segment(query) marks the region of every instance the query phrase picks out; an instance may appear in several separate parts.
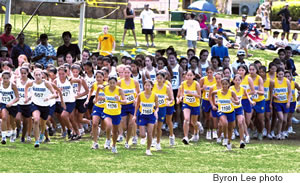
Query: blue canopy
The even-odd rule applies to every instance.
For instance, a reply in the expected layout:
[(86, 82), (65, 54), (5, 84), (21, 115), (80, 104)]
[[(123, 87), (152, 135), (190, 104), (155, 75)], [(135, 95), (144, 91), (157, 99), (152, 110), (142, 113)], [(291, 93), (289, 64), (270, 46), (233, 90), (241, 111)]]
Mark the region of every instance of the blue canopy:
[(213, 4), (206, 1), (197, 1), (195, 2), (194, 2), (188, 6), (188, 9), (200, 11), (214, 13), (218, 13), (218, 11), (215, 6), (214, 4), (213, 6)]

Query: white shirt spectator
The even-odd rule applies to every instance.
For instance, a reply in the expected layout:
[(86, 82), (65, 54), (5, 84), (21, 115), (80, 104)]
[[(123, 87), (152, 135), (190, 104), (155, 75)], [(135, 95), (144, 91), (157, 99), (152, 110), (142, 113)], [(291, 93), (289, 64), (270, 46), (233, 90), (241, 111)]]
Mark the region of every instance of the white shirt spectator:
[(198, 39), (198, 32), (201, 30), (199, 22), (195, 20), (189, 20), (185, 21), (185, 22), (182, 28), (182, 29), (186, 30), (186, 40), (195, 41), (199, 40)]
[(275, 37), (271, 36), (267, 39), (266, 46), (273, 45), (275, 46), (275, 43), (278, 42), (278, 38), (273, 38)]
[[(237, 61), (235, 61), (235, 62), (231, 64), (231, 69), (233, 69), (237, 70), (238, 68), (239, 65), (240, 67), (241, 63)], [(250, 65), (247, 61), (243, 61), (246, 63), (244, 63), (249, 69), (249, 65)], [(232, 70), (232, 72), (233, 72), (233, 71)]]
[(141, 13), (140, 16), (140, 17), (142, 20), (143, 26), (142, 24), (142, 29), (153, 29), (153, 19), (155, 16), (155, 15), (152, 10), (148, 9), (148, 11), (144, 9)]
[(285, 37), (282, 41), (282, 39), (278, 39), (276, 43), (278, 44), (276, 45), (279, 45), (283, 47), (289, 46), (288, 45), (288, 41)]

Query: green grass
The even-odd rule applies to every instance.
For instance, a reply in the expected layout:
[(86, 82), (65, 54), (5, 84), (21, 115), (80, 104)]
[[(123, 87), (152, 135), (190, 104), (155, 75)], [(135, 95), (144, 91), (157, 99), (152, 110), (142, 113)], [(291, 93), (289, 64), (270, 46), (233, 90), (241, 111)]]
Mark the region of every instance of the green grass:
[(124, 142), (117, 145), (118, 149), (118, 154), (113, 154), (108, 150), (103, 150), (104, 139), (102, 136), (99, 142), (100, 150), (94, 150), (90, 149), (92, 143), (91, 139), (86, 137), (79, 142), (69, 142), (56, 137), (52, 138), (51, 144), (42, 144), (38, 150), (33, 147), (33, 143), (29, 144), (21, 144), (18, 140), (15, 144), (10, 143), (0, 146), (1, 173), (23, 172), (24, 173), (37, 173), (41, 172), (52, 173), (57, 172), (61, 173), (74, 172), (159, 172), (171, 173), (176, 172), (188, 172), (199, 173), (216, 172), (231, 173), (244, 172), (285, 173), (300, 172), (300, 165), (299, 161), (300, 155), (299, 141), (292, 137), (293, 140), (283, 141), (274, 141), (265, 140), (262, 142), (253, 141), (243, 149), (238, 148), (239, 143), (236, 139), (233, 143), (235, 147), (232, 152), (227, 151), (226, 148), (213, 142), (208, 142), (201, 136), (200, 142), (186, 146), (181, 143), (177, 137), (177, 145), (174, 147), (168, 147), (168, 139), (165, 138), (162, 143), (162, 151), (158, 152), (152, 150), (153, 156), (149, 157), (145, 155), (145, 146), (139, 145), (133, 146), (128, 150), (124, 148)]

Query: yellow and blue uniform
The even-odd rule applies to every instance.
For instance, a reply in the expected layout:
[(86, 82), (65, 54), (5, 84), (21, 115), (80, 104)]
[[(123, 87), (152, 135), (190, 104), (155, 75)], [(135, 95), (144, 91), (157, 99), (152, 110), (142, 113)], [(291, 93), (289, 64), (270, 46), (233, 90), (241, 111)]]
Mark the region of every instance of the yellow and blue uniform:
[(216, 84), (216, 81), (214, 77), (213, 80), (214, 81), (209, 81), (207, 76), (205, 76), (204, 79), (203, 85), (207, 87), (203, 88), (202, 101), (202, 110), (205, 112), (209, 112), (211, 110), (212, 106), (210, 104), (208, 96), (209, 96), (209, 91), (212, 86)]
[[(243, 108), (246, 113), (251, 113), (252, 111), (252, 107), (249, 100), (248, 100), (247, 96), (243, 96), (242, 99), (242, 104)], [(248, 77), (249, 79), (249, 75), (245, 75), (245, 76), (242, 81), (240, 86), (244, 88), (248, 94), (251, 90), (249, 84)]]
[(188, 91), (194, 94), (198, 94), (197, 89), (197, 83), (195, 80), (189, 87), (186, 80), (182, 84), (184, 92), (184, 97), (183, 102), (182, 109), (184, 109), (186, 108), (191, 110), (191, 115), (199, 115), (200, 113), (200, 107), (199, 109), (200, 103), (200, 99), (197, 97), (188, 95), (187, 93)]
[(289, 111), (290, 110), (286, 108), (286, 105), (288, 101), (288, 91), (287, 78), (283, 78), (283, 80), (281, 84), (279, 83), (277, 78), (275, 78), (274, 84), (273, 95), (278, 97), (278, 99), (274, 98), (274, 102), (273, 103), (275, 110), (275, 111), (279, 112), (288, 113)]
[(231, 100), (232, 96), (232, 90), (229, 89), (227, 93), (224, 95), (222, 94), (222, 90), (218, 90), (217, 92), (218, 100), (218, 108), (219, 116), (225, 115), (227, 117), (227, 121), (230, 122), (234, 122), (235, 120), (235, 113), (233, 103)]
[(270, 107), (270, 78), (266, 78), (266, 80), (264, 82), (264, 89), (265, 105), (265, 112), (271, 112)]
[[(264, 95), (260, 95), (256, 93), (257, 94), (252, 95), (252, 100), (257, 103), (256, 104), (253, 108), (256, 112), (257, 113), (264, 113), (265, 111), (265, 99)], [(257, 75), (254, 81), (253, 82), (255, 91), (258, 91), (259, 89), (259, 80), (261, 77)]]
[[(103, 119), (104, 119), (103, 111), (105, 106), (105, 99), (103, 100), (98, 100), (95, 104), (93, 108), (93, 111), (92, 116), (98, 116)], [(102, 89), (100, 90), (99, 91), (98, 97), (105, 97), (104, 90)], [(97, 91), (98, 87), (98, 83), (94, 83), (93, 86), (94, 91)], [(103, 86), (107, 85), (107, 83), (106, 81), (102, 84)]]
[[(218, 110), (216, 110), (216, 111), (212, 109), (212, 116), (215, 118), (219, 117)], [(219, 90), (217, 87), (217, 84), (213, 85), (212, 89), (213, 87), (212, 92)], [(215, 104), (218, 104), (218, 97), (219, 96), (215, 95)]]
[(155, 100), (155, 96), (154, 92), (151, 92), (151, 94), (149, 98), (146, 98), (145, 93), (146, 92), (141, 92), (140, 95), (140, 105), (137, 116), (138, 120), (137, 119), (137, 124), (140, 126), (145, 126), (150, 123), (151, 124), (155, 124), (156, 120), (155, 116), (154, 115)]
[[(172, 115), (175, 111), (174, 104), (175, 106), (175, 100), (173, 100), (173, 102), (168, 106), (166, 106), (166, 115)], [(169, 86), (171, 85), (170, 81), (168, 80), (166, 80), (165, 83), (166, 84)], [(173, 97), (175, 97), (175, 94), (173, 89)], [(177, 97), (178, 89), (175, 89), (177, 90), (176, 95)]]
[(160, 89), (159, 90), (158, 85), (159, 84), (155, 83), (153, 88), (152, 91), (154, 93), (158, 96), (159, 111), (158, 112), (158, 121), (160, 122), (164, 122), (166, 115), (166, 104), (167, 100), (166, 100), (168, 96), (167, 95), (167, 86), (168, 86), (167, 84), (163, 84), (163, 87)]
[(295, 88), (295, 82), (293, 81), (291, 81), (291, 88), (292, 96), (290, 104), (289, 113), (293, 113), (295, 112), (297, 101), (296, 103), (297, 98), (297, 94)]
[(103, 111), (104, 119), (108, 117), (112, 119), (113, 126), (114, 125), (119, 125), (121, 120), (121, 115), (120, 117), (121, 111), (121, 106), (120, 102), (115, 99), (115, 96), (119, 96), (121, 99), (120, 91), (119, 93), (120, 87), (116, 86), (116, 87), (112, 93), (109, 89), (109, 86), (107, 86), (104, 88), (105, 102), (104, 109)]
[(236, 117), (237, 115), (241, 115), (245, 114), (243, 112), (242, 102), (242, 98), (244, 94), (245, 90), (243, 87), (240, 87), (240, 89), (238, 92), (233, 85), (232, 87), (231, 85), (230, 89), (236, 94), (239, 101), (239, 104), (237, 105), (233, 103), (233, 105)]
[(128, 85), (126, 84), (125, 79), (122, 79), (120, 85), (120, 86), (123, 90), (125, 97), (128, 103), (126, 105), (122, 105), (121, 116), (121, 117), (129, 115), (129, 114), (134, 115), (135, 105), (134, 107), (134, 102), (137, 96), (135, 83), (133, 78), (130, 78), (130, 84)]

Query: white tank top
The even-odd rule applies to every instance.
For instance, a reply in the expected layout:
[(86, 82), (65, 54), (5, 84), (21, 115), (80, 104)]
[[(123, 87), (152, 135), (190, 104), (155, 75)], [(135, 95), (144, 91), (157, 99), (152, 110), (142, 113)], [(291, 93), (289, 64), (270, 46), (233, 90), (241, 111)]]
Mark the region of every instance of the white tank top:
[(57, 87), (61, 90), (64, 102), (66, 103), (70, 103), (75, 102), (75, 97), (72, 84), (70, 82), (66, 77), (66, 79), (64, 83), (61, 82), (59, 78), (57, 80)]
[[(32, 102), (30, 99), (26, 104), (24, 103), (25, 97), (25, 85), (30, 81), (32, 80), (28, 79), (27, 79), (26, 83), (23, 85), (21, 81), (21, 79), (17, 79), (16, 82), (16, 86), (18, 90), (19, 96), (18, 106), (19, 105), (28, 105), (32, 103)], [(32, 87), (28, 88), (28, 97), (32, 96), (31, 95), (31, 88)]]
[(49, 101), (44, 101), (45, 98), (48, 97), (49, 94), (47, 90), (48, 90), (48, 89), (45, 84), (45, 83), (44, 79), (41, 84), (37, 84), (35, 81), (33, 82), (32, 91), (32, 103), (36, 104), (34, 105), (42, 106), (44, 107), (49, 106)]
[[(1, 103), (6, 104), (7, 104), (12, 101), (16, 98), (15, 94), (12, 88), (12, 82), (10, 82), (9, 86), (6, 88), (3, 87), (3, 81), (0, 88), (1, 98)], [(17, 103), (16, 103), (11, 106), (17, 106)]]
[(206, 69), (209, 65), (208, 61), (206, 61), (205, 64), (203, 64), (201, 63), (202, 77), (207, 76), (206, 71)]
[(179, 81), (179, 67), (180, 67), (178, 63), (172, 70), (173, 74), (172, 83), (172, 89), (174, 90), (178, 89), (180, 84)]
[(146, 71), (149, 73), (150, 77), (150, 78), (154, 83), (156, 79), (156, 71), (154, 67), (153, 67), (151, 71), (148, 71), (145, 67), (144, 72), (145, 76), (146, 75)]
[[(86, 74), (84, 79), (85, 79), (86, 82), (89, 89), (90, 91), (92, 89), (93, 85), (96, 80), (94, 75), (91, 77), (90, 77)], [(92, 96), (95, 96), (96, 92), (97, 91), (93, 91)]]
[[(76, 83), (74, 83), (72, 84), (73, 88), (73, 90), (75, 97), (77, 95), (78, 89), (78, 85), (80, 84)], [(83, 96), (77, 99), (79, 100), (88, 98), (87, 97), (87, 95)], [(85, 90), (83, 86), (84, 85), (81, 85), (80, 92), (81, 93)], [(81, 79), (81, 77), (77, 77), (76, 79)]]
[(137, 76), (133, 76), (133, 79), (137, 81), (138, 81), (140, 89), (140, 91), (143, 91), (143, 84), (141, 72), (140, 74), (139, 72)]

